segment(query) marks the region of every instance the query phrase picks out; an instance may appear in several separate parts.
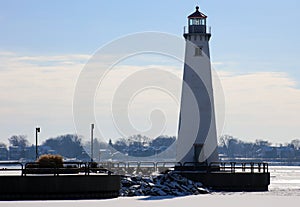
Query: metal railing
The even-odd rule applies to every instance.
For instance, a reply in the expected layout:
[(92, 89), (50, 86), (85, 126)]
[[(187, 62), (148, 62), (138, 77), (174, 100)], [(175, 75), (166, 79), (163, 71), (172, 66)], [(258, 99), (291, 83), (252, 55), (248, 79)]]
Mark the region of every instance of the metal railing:
[(63, 162), (59, 164), (52, 162), (43, 163), (33, 162), (29, 162), (25, 164), (25, 168), (23, 169), (22, 174), (25, 176), (29, 174), (52, 174), (55, 176), (57, 176), (61, 174), (75, 174), (82, 173), (86, 175), (89, 173), (89, 164), (84, 162)]
[[(93, 162), (64, 162), (58, 165), (54, 163), (47, 163), (47, 165), (36, 162), (30, 162), (23, 164), (20, 162), (1, 162), (0, 167), (0, 171), (19, 171), (21, 176), (25, 176), (33, 174), (44, 174), (56, 176), (67, 174), (79, 174), (86, 175), (103, 173), (108, 175), (112, 174), (125, 175), (150, 175), (154, 173), (163, 173), (171, 170), (186, 171), (199, 171), (207, 173), (217, 172), (240, 173), (268, 173), (268, 163), (257, 163), (251, 162), (247, 163), (239, 162), (214, 162), (209, 164), (205, 163), (191, 162), (179, 163), (181, 162), (139, 162), (100, 162), (99, 163)], [(11, 168), (8, 166), (16, 166), (15, 168)], [(1, 166), (6, 166), (2, 169)]]
[(103, 167), (116, 174), (123, 175), (136, 175), (140, 174), (145, 175), (150, 175), (154, 173), (159, 173), (167, 171), (172, 170), (178, 165), (182, 165), (181, 163), (173, 162), (152, 162), (148, 161), (142, 162), (135, 161), (131, 161), (126, 163), (124, 162), (99, 162), (98, 164)]
[(238, 173), (238, 172), (245, 173), (267, 173), (269, 172), (268, 167), (268, 163), (261, 163), (247, 162), (249, 163), (241, 162), (214, 162), (210, 164), (210, 169), (215, 169), (213, 168), (219, 167), (219, 171), (223, 172)]
[[(29, 162), (24, 164), (20, 162), (0, 162), (0, 172), (2, 172), (0, 175), (16, 175), (25, 176), (35, 174), (45, 174), (50, 175), (57, 176), (65, 174), (78, 174), (89, 175), (92, 173), (101, 173), (109, 174), (113, 173), (93, 162), (64, 162), (60, 164), (57, 164), (53, 162), (42, 163), (34, 162)], [(18, 174), (4, 173), (9, 171), (13, 171), (18, 172)]]
[[(11, 172), (13, 171), (20, 172), (21, 177), (23, 174), (24, 165), (20, 162), (0, 162), (0, 172), (3, 173), (1, 172), (6, 172), (10, 171)], [(11, 168), (11, 166), (14, 166), (18, 168), (16, 168)], [(21, 167), (19, 168), (17, 167)]]
[[(183, 34), (187, 34), (190, 33), (190, 32), (188, 28), (190, 28), (188, 26), (184, 26), (183, 29)], [(206, 26), (206, 32), (207, 34), (211, 34), (212, 30), (211, 26)]]
[(125, 175), (138, 174), (149, 175), (153, 173), (160, 173), (168, 171), (178, 169), (176, 170), (193, 171), (199, 171), (208, 173), (213, 172), (220, 172), (241, 173), (268, 173), (268, 163), (256, 163), (250, 162), (252, 163), (234, 162), (215, 162), (208, 165), (207, 163), (191, 162), (179, 163), (181, 162), (130, 162), (126, 163), (122, 162), (118, 163), (119, 162), (112, 162), (110, 163), (98, 163), (101, 165), (111, 171), (117, 174)]

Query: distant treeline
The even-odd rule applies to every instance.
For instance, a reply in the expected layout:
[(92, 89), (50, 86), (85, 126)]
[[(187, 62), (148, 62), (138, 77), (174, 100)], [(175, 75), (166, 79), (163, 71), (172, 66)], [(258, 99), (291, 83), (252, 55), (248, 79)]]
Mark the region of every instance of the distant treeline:
[(267, 141), (261, 140), (257, 140), (254, 142), (245, 142), (231, 136), (225, 135), (220, 138), (219, 143), (219, 153), (222, 157), (235, 158), (256, 158), (291, 159), (300, 159), (300, 140), (298, 139), (293, 140), (289, 143), (283, 144), (279, 144), (275, 145)]
[[(106, 159), (118, 159), (122, 157), (122, 154), (126, 154), (130, 156), (139, 157), (145, 157), (161, 153), (175, 142), (176, 137), (162, 136), (156, 138), (152, 140), (142, 135), (134, 135), (127, 138), (120, 138), (113, 142), (110, 139), (109, 142), (102, 142), (95, 138), (93, 144), (93, 153), (95, 162), (100, 160), (100, 150), (106, 150), (101, 158)], [(58, 154), (68, 159), (69, 158), (85, 161), (91, 160), (90, 155), (91, 145), (90, 141), (84, 142), (81, 137), (71, 134), (67, 134), (45, 140), (38, 148), (38, 155), (47, 154)], [(30, 144), (26, 136), (22, 135), (14, 135), (8, 139), (9, 143), (8, 147), (5, 143), (0, 143), (0, 160), (18, 160), (22, 159), (34, 161), (36, 157), (36, 145)], [(174, 157), (176, 153), (174, 153), (168, 157)]]
[[(66, 158), (76, 158), (82, 160), (88, 160), (89, 158), (88, 154), (85, 151), (82, 142), (81, 138), (76, 135), (68, 134), (66, 135), (62, 135), (54, 138), (50, 138), (43, 142), (38, 148), (38, 155), (47, 154), (57, 154), (61, 155)], [(8, 139), (9, 143), (8, 148), (5, 143), (0, 143), (0, 160), (18, 160), (23, 159), (31, 161), (35, 160), (36, 156), (36, 149), (35, 145), (29, 143), (25, 135), (14, 135)]]
[(156, 138), (152, 139), (149, 138), (145, 136), (139, 135), (135, 135), (125, 139), (127, 138), (122, 138), (118, 139), (114, 144), (110, 139), (109, 144), (111, 146), (118, 151), (122, 153), (130, 156), (139, 157), (146, 157), (155, 155), (160, 153), (164, 151), (169, 147), (176, 141), (176, 137), (174, 136), (160, 136)]
[[(101, 142), (96, 138), (94, 139), (93, 148), (94, 160), (98, 161), (100, 160), (119, 159), (124, 157), (124, 154), (135, 157), (146, 157), (159, 154), (171, 146), (176, 140), (176, 136), (160, 136), (153, 139), (140, 135), (134, 135), (129, 137), (110, 140), (107, 142)], [(286, 144), (279, 144), (275, 145), (267, 141), (261, 140), (257, 140), (254, 142), (245, 142), (231, 136), (225, 135), (219, 139), (219, 145), (218, 149), (221, 158), (234, 158), (289, 159), (300, 159), (300, 140), (296, 139)], [(83, 142), (82, 138), (76, 135), (71, 134), (67, 134), (56, 137), (47, 139), (38, 147), (39, 155), (46, 154), (57, 154), (61, 155), (65, 158), (75, 158), (79, 160), (90, 160), (90, 142)], [(8, 147), (5, 143), (0, 143), (0, 160), (17, 160), (22, 159), (31, 160), (35, 160), (35, 145), (30, 144), (25, 135), (14, 135), (8, 139), (9, 143)], [(176, 152), (175, 151), (176, 147), (172, 147), (169, 153), (165, 154), (167, 159), (175, 159)]]

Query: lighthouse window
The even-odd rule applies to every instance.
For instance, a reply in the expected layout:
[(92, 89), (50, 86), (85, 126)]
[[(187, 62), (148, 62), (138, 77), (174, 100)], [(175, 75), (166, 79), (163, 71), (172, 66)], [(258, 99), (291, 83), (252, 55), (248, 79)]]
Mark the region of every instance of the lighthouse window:
[(195, 56), (202, 56), (202, 48), (199, 47), (195, 47)]
[(205, 25), (206, 23), (205, 24), (205, 19), (202, 19), (201, 21), (201, 25)]
[(190, 19), (190, 25), (201, 25), (202, 24), (202, 20), (198, 19)]

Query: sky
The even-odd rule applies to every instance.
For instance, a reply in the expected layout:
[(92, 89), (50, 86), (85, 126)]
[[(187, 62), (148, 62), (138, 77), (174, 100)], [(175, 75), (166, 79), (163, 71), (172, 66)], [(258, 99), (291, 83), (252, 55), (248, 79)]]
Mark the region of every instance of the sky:
[[(118, 38), (138, 32), (153, 31), (168, 33), (182, 37), (183, 29), (187, 22), (186, 17), (195, 10), (195, 6), (199, 5), (202, 12), (208, 15), (208, 23), (212, 28), (212, 38), (210, 42), (211, 60), (221, 82), (225, 97), (225, 126), (222, 133), (227, 134), (249, 141), (260, 139), (284, 143), (300, 137), (300, 69), (299, 52), (300, 42), (298, 38), (300, 31), (299, 23), (300, 17), (298, 10), (300, 4), (297, 0), (276, 1), (267, 0), (259, 1), (217, 0), (203, 1), (188, 0), (116, 1), (76, 1), (0, 0), (0, 142), (7, 143), (7, 139), (14, 134), (26, 134), (30, 142), (34, 143), (34, 130), (37, 125), (41, 127), (40, 139), (43, 140), (63, 134), (76, 132), (73, 121), (72, 103), (77, 80), (82, 69), (97, 50)], [(135, 102), (137, 109), (132, 111), (138, 114), (146, 109), (140, 107), (148, 96), (162, 100), (161, 96), (148, 91), (144, 97), (140, 96)], [(172, 135), (176, 133), (178, 107), (175, 102), (171, 117), (172, 123), (165, 133)], [(165, 68), (173, 71), (179, 77), (183, 75), (181, 66)], [(116, 136), (114, 130), (105, 125), (107, 139)], [(106, 117), (100, 107), (95, 113), (100, 117)], [(120, 80), (111, 78), (110, 84), (115, 84)], [(166, 97), (164, 107), (172, 101)], [(86, 134), (84, 139), (88, 139), (89, 126), (87, 126)], [(119, 67), (126, 70), (125, 63)]]

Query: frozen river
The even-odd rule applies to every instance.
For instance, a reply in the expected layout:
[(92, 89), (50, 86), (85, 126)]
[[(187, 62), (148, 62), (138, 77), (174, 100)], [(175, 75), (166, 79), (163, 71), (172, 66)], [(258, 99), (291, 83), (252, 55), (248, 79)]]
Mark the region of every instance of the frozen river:
[(178, 197), (133, 197), (129, 198), (121, 197), (115, 199), (99, 200), (63, 201), (0, 201), (0, 207), (4, 206), (11, 207), (68, 207), (108, 207), (115, 206), (128, 207), (126, 206), (135, 207), (153, 207), (160, 206), (158, 207), (168, 206), (173, 207), (177, 206), (184, 207), (191, 207), (195, 206), (199, 207), (204, 206), (212, 207), (217, 206), (228, 206), (232, 207), (237, 206), (245, 207), (249, 206), (256, 207), (260, 206), (269, 207), (282, 206), (280, 207), (289, 206), (300, 206), (300, 167), (293, 167), (289, 166), (279, 167), (278, 166), (274, 167), (270, 166), (269, 170), (271, 174), (271, 184), (269, 187), (269, 192), (254, 192), (250, 193), (246, 192), (233, 193), (217, 192), (205, 195)]
[(294, 166), (296, 167), (290, 166), (278, 167), (274, 167), (270, 166), (269, 169), (271, 176), (271, 183), (269, 187), (269, 192), (265, 194), (277, 195), (284, 196), (300, 196), (300, 166)]

